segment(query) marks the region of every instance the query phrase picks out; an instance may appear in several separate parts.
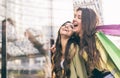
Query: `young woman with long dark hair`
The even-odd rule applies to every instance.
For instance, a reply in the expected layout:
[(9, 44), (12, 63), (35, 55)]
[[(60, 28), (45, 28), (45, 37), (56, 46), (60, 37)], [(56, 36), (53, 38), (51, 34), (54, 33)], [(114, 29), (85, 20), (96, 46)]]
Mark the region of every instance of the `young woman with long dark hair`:
[[(96, 33), (96, 26), (98, 22), (98, 19), (96, 14), (95, 11), (89, 8), (79, 8), (77, 9), (76, 9), (73, 21), (74, 26), (73, 30), (79, 35), (80, 39), (80, 50), (79, 54), (84, 58), (87, 72), (88, 78), (113, 78), (112, 74), (110, 73), (113, 72), (114, 70), (114, 76), (117, 76), (114, 78), (118, 78), (120, 77), (119, 74), (120, 76), (119, 72), (120, 73), (116, 68), (116, 67), (112, 61), (109, 61), (110, 57), (108, 60), (109, 55), (107, 54), (106, 53), (104, 48), (100, 42), (97, 38)], [(108, 71), (107, 73), (103, 72), (104, 70)], [(109, 76), (111, 77), (106, 77)], [(111, 72), (109, 72), (110, 70)]]
[(73, 26), (71, 22), (69, 21), (68, 21), (64, 23), (60, 28), (58, 32), (58, 34), (56, 42), (56, 49), (53, 56), (53, 74), (56, 75), (52, 78), (87, 78), (85, 67), (84, 62), (81, 56), (79, 56), (79, 43), (80, 41), (79, 36), (76, 36), (73, 31)]

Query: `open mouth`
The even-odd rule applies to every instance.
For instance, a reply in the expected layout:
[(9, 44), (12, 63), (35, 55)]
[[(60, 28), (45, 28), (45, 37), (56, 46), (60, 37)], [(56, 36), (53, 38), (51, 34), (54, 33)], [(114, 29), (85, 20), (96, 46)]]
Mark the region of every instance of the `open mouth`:
[(79, 25), (76, 23), (74, 23), (74, 27), (77, 27)]
[(73, 26), (75, 27), (79, 26), (77, 25), (77, 24)]
[(74, 27), (77, 27), (78, 26), (77, 22), (72, 21), (74, 22), (73, 23)]

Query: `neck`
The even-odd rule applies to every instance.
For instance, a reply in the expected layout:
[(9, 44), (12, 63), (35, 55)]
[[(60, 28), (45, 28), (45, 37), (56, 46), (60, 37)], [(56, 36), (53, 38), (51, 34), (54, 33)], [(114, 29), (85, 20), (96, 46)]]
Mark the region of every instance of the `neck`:
[(64, 55), (67, 43), (68, 39), (69, 38), (61, 37), (61, 41), (62, 49), (62, 54)]

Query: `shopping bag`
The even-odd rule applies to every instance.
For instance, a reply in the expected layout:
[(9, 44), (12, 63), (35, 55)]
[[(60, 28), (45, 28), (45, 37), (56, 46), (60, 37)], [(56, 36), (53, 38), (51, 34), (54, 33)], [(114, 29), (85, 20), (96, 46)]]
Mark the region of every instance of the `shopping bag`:
[(116, 48), (116, 45), (113, 44), (112, 41), (107, 38), (105, 34), (101, 32), (97, 32), (96, 34), (98, 38), (102, 44), (103, 46), (106, 50), (106, 51), (111, 58), (114, 63), (119, 70), (120, 70), (120, 50), (117, 46)]
[(96, 30), (99, 31), (101, 31), (108, 35), (111, 35), (120, 36), (120, 25), (100, 25), (102, 26), (97, 26)]

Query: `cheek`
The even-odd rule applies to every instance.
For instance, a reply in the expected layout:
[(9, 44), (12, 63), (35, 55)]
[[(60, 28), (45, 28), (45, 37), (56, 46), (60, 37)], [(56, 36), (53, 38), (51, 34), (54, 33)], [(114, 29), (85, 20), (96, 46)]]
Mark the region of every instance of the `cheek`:
[(59, 32), (61, 35), (62, 31), (61, 28)]
[(81, 31), (82, 30), (82, 26), (80, 24), (78, 29)]
[(82, 29), (82, 25), (80, 21), (78, 24), (78, 29), (81, 30)]
[(78, 23), (78, 25), (81, 25), (81, 20), (79, 20)]
[(73, 34), (73, 30), (69, 33)]

